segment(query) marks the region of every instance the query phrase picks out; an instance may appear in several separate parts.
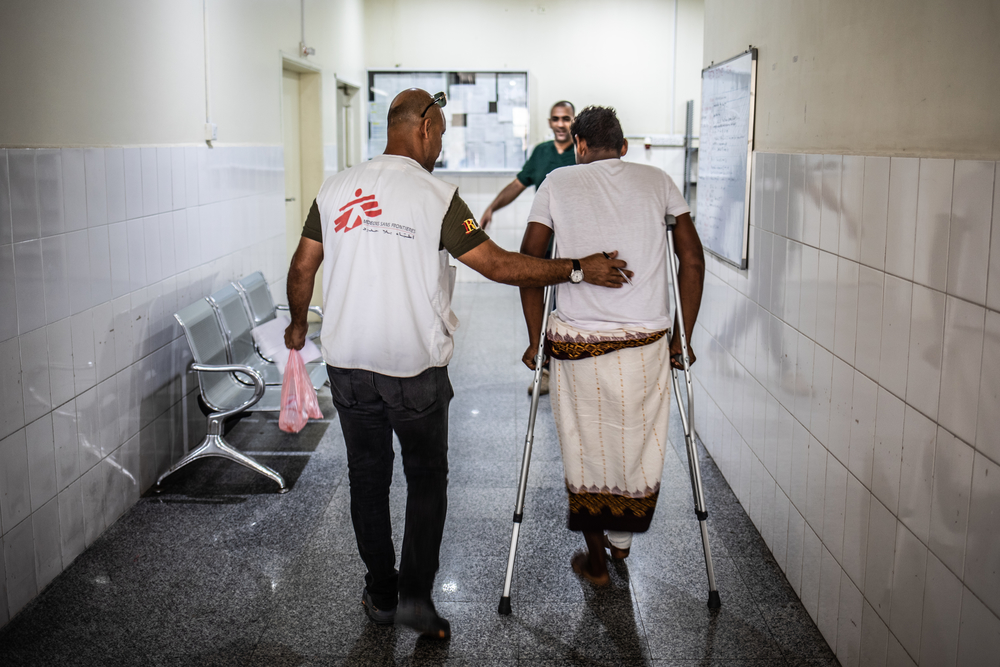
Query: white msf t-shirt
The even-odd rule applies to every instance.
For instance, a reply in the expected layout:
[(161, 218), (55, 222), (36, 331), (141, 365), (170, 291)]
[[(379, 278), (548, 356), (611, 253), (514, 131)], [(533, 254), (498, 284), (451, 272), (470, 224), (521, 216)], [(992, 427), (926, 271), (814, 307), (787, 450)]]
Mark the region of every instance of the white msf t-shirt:
[(559, 258), (578, 258), (601, 252), (617, 251), (633, 273), (632, 284), (615, 289), (587, 284), (563, 283), (557, 286), (557, 315), (565, 322), (581, 329), (597, 331), (625, 327), (638, 327), (659, 330), (671, 327), (667, 300), (666, 215), (678, 216), (691, 211), (671, 177), (659, 168), (607, 158), (591, 163), (559, 168), (551, 172), (536, 193), (528, 220), (553, 228)]

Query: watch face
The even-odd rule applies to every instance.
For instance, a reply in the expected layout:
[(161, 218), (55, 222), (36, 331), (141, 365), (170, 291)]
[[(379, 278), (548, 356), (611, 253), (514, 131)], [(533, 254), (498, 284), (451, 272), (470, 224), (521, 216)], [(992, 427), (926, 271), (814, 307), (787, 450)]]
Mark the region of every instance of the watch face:
[(583, 274), (582, 270), (573, 270), (570, 275), (570, 281), (573, 283), (580, 283), (583, 279)]

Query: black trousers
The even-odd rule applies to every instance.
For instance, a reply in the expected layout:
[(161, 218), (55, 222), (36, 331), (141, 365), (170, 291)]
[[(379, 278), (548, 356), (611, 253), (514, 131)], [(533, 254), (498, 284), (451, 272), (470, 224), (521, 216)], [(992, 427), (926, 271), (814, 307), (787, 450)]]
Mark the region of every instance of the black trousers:
[[(345, 439), (348, 459), (352, 519), (360, 555), (367, 567), (366, 586), (376, 607), (389, 610), (396, 606), (398, 598), (429, 599), (439, 564), (439, 553), (447, 507), (447, 474), (448, 410), (453, 391), (446, 367), (431, 368), (414, 377), (399, 378), (362, 370), (328, 367), (332, 393)], [(400, 441), (407, 491), (405, 526), (398, 573), (392, 537), (389, 504), (394, 455), (392, 444), (393, 431)]]

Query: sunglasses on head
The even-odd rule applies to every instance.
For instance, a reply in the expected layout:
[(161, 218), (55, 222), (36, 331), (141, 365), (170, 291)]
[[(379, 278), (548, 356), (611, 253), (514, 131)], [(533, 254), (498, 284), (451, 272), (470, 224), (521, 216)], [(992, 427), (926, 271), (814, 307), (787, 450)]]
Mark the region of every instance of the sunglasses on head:
[(434, 95), (430, 104), (425, 108), (421, 114), (421, 117), (424, 117), (427, 112), (432, 106), (437, 105), (442, 108), (446, 106), (447, 102), (447, 95), (443, 92), (439, 92)]

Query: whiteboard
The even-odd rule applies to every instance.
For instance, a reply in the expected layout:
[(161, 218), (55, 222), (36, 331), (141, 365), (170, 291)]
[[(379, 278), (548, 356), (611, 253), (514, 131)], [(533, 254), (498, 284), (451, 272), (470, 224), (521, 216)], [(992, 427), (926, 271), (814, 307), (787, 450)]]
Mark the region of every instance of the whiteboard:
[(757, 50), (752, 48), (746, 52), (702, 71), (702, 104), (698, 161), (696, 228), (705, 248), (720, 258), (743, 269), (747, 267), (750, 201), (750, 173), (753, 137)]

